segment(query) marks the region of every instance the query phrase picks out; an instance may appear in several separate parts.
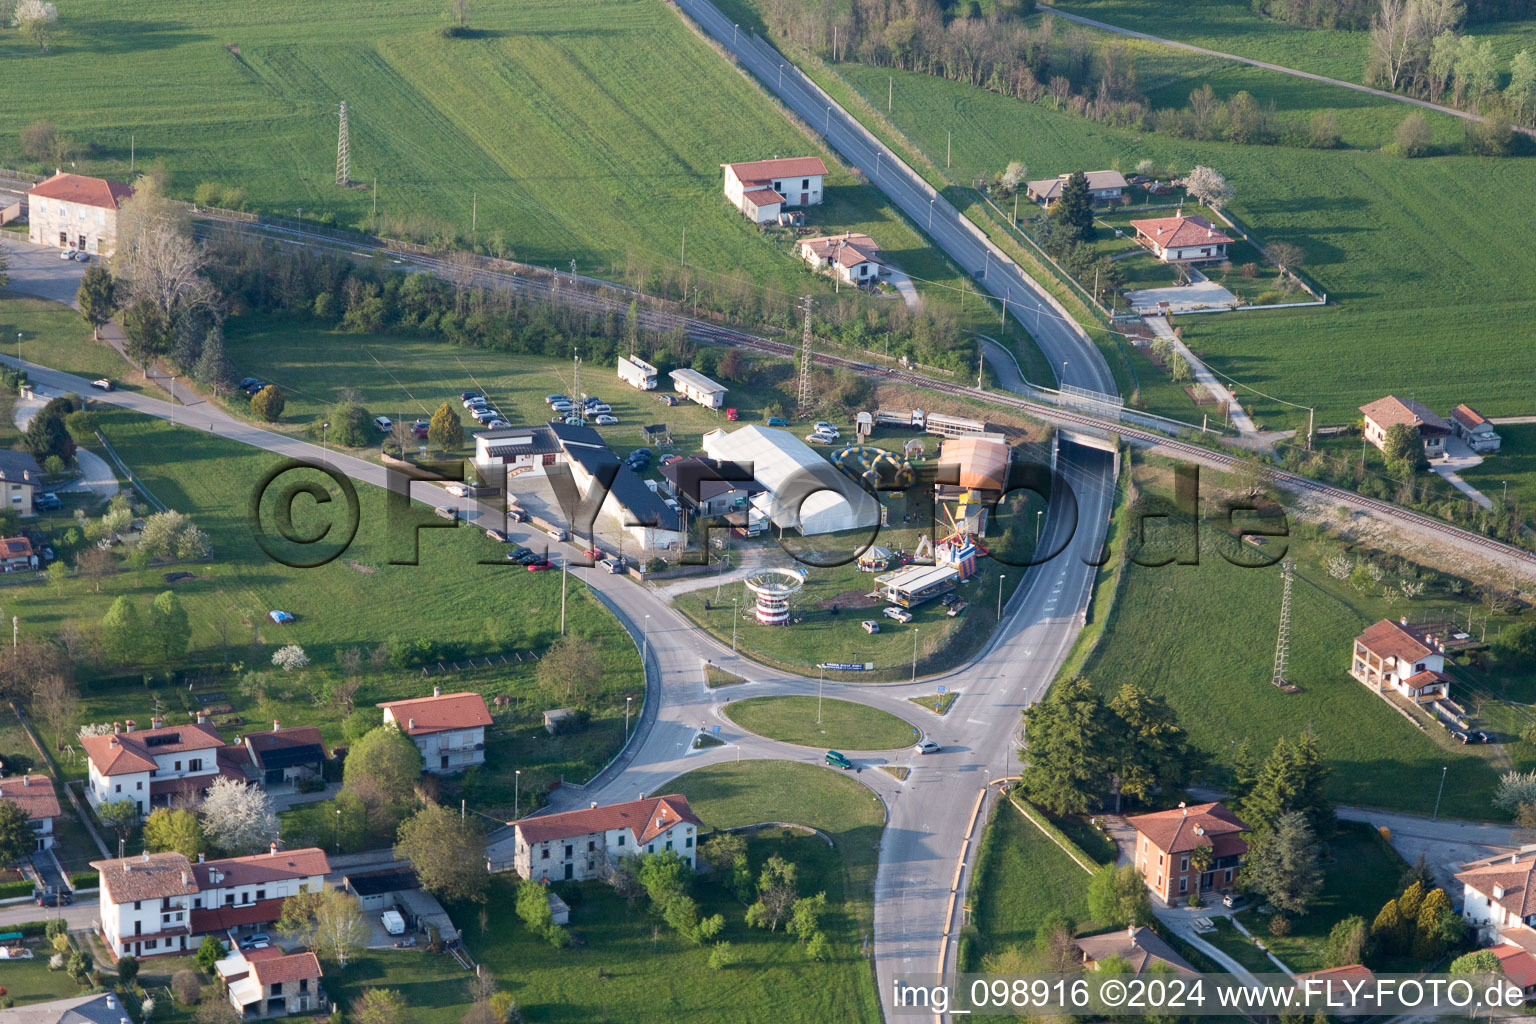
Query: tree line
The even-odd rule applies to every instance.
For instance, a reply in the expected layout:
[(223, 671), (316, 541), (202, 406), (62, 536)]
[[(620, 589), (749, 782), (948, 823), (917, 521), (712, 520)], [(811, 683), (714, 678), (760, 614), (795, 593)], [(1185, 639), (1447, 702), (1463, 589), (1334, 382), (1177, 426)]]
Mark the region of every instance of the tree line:
[[(1517, 52), (1507, 65), (1502, 65), (1489, 39), (1479, 41), (1461, 31), (1470, 16), (1466, 0), (1381, 0), (1370, 22), (1369, 47), (1365, 71), (1366, 83), (1489, 115), (1493, 119), (1529, 124), (1536, 116), (1536, 58), (1528, 48)], [(1503, 11), (1495, 5), (1483, 9), (1483, 13)], [(1490, 147), (1486, 145), (1472, 147), (1479, 153)], [(1507, 85), (1502, 77), (1507, 68)]]

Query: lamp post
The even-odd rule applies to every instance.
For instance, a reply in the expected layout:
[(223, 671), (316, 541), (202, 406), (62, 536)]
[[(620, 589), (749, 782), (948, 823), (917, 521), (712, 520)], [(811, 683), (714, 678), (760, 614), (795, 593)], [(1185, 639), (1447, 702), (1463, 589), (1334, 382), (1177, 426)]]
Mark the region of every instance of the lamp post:
[(17, 331), (17, 355), (18, 367), (22, 359), (21, 351), (22, 339), (22, 331)]
[(931, 231), (934, 207), (937, 197), (936, 192), (930, 199), (930, 212), (928, 220), (928, 227)]
[(1432, 819), (1438, 818), (1438, 810), (1443, 792), (1448, 766), (1442, 766), (1442, 777), (1435, 804), (1434, 811), (1432, 815)]
[(784, 65), (781, 61), (779, 65), (777, 87), (780, 91), (782, 88), (782, 76)]
[(630, 718), (632, 706), (632, 696), (626, 696), (626, 710), (625, 733), (626, 744), (629, 737), (630, 722)]
[[(323, 421), (322, 426), (322, 447), (327, 449), (327, 438), (329, 425), (328, 421)], [(404, 457), (403, 446), (402, 444), (402, 458)]]
[(1041, 520), (1042, 515), (1043, 517), (1043, 510), (1037, 510), (1036, 526), (1035, 533), (1035, 544), (1038, 548)]
[(514, 773), (514, 821), (519, 817), (520, 780), (521, 770), (517, 769)]
[(1003, 582), (1006, 578), (1006, 574), (1000, 574), (998, 580), (997, 611), (996, 616), (1000, 621), (1001, 613), (1001, 605)]
[(829, 104), (826, 108), (826, 115), (824, 125), (824, 137), (826, 137), (829, 132), (831, 107)]
[(648, 660), (648, 638), (649, 628), (648, 624), (651, 616), (648, 614), (644, 616), (645, 621), (643, 625), (642, 674), (645, 673)]
[(339, 806), (336, 810), (336, 821), (335, 834), (334, 838), (336, 851), (339, 855), (340, 850), (339, 845), (339, 829), (342, 811)]
[(737, 635), (739, 620), (739, 595), (733, 598), (733, 620), (732, 643), (732, 648), (733, 654), (737, 649)]
[(918, 630), (915, 626), (913, 631), (914, 641), (912, 665), (912, 674), (911, 678), (914, 683), (915, 681), (918, 647)]
[(819, 726), (822, 722), (822, 691), (824, 683), (825, 670), (824, 665), (819, 666), (820, 672), (818, 684), (818, 712), (817, 723)]
[(733, 23), (733, 40), (732, 44), (733, 48), (736, 46), (737, 40), (737, 34), (739, 27), (739, 23)]
[(174, 387), (176, 376), (172, 375), (170, 378), (170, 388), (169, 392), (172, 406), (171, 417), (173, 425), (176, 423), (175, 415), (175, 411), (174, 407), (176, 403), (176, 399)]

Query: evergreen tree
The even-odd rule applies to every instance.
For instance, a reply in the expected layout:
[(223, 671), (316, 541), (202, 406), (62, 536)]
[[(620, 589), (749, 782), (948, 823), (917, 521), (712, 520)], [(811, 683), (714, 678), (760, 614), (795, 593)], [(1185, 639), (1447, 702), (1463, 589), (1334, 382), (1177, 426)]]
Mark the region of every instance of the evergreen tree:
[(115, 281), (105, 267), (99, 264), (95, 264), (86, 270), (77, 292), (77, 302), (83, 317), (93, 328), (93, 340), (100, 340), (100, 328), (110, 321), (116, 310), (117, 300)]
[(1085, 241), (1091, 238), (1093, 233), (1093, 208), (1092, 199), (1085, 175), (1081, 172), (1075, 172), (1067, 179), (1052, 214), (1053, 218), (1076, 241)]
[(11, 867), (26, 858), (34, 849), (35, 837), (26, 811), (15, 801), (0, 801), (0, 863)]
[(1262, 768), (1262, 762), (1254, 751), (1251, 741), (1246, 735), (1235, 747), (1232, 757), (1232, 769), (1233, 783), (1230, 788), (1232, 800), (1241, 806), (1256, 783)]
[(1333, 810), (1324, 792), (1328, 772), (1312, 733), (1302, 733), (1294, 743), (1283, 736), (1279, 739), (1242, 804), (1242, 816), (1257, 832), (1267, 828), (1288, 812), (1298, 811), (1305, 815), (1313, 832), (1319, 836), (1332, 834), (1334, 821)]
[(74, 410), (70, 400), (61, 397), (50, 400), (29, 422), (23, 436), (23, 444), (41, 464), (51, 457), (57, 457), (67, 463), (74, 455), (75, 445), (64, 420)]
[(464, 429), (458, 413), (448, 402), (444, 402), (433, 414), (430, 420), (428, 431), (428, 440), (432, 446), (446, 453), (456, 453), (464, 445)]
[(127, 355), (147, 370), (156, 357), (167, 352), (171, 338), (171, 324), (159, 306), (147, 300), (139, 300), (131, 305), (123, 315), (123, 326), (127, 341)]
[(1445, 914), (1452, 912), (1450, 900), (1442, 889), (1436, 887), (1425, 896), (1419, 908), (1411, 950), (1415, 959), (1426, 962), (1437, 958), (1443, 950), (1443, 919)]
[(216, 395), (227, 387), (232, 377), (232, 371), (224, 349), (222, 330), (215, 325), (208, 332), (204, 340), (201, 354), (192, 373), (198, 382), (215, 389)]
[(1327, 966), (1332, 967), (1341, 967), (1361, 963), (1366, 959), (1370, 936), (1369, 930), (1363, 917), (1356, 915), (1351, 915), (1336, 923), (1329, 933), (1327, 949)]
[(268, 422), (276, 422), (281, 418), (286, 404), (284, 397), (276, 385), (269, 384), (250, 398), (250, 407), (254, 415)]
[(1103, 805), (1109, 791), (1110, 755), (1115, 747), (1112, 715), (1086, 679), (1077, 676), (1053, 687), (1045, 699), (1024, 710), (1027, 743), (1020, 785), (1025, 796), (1055, 816), (1083, 812)]
[(1316, 838), (1304, 814), (1298, 811), (1289, 811), (1276, 820), (1272, 825), (1252, 836), (1241, 876), (1244, 888), (1262, 895), (1283, 914), (1304, 914), (1321, 889), (1322, 875)]
[(1134, 684), (1127, 682), (1109, 705), (1109, 709), (1118, 720), (1114, 730), (1117, 737), (1116, 771), (1119, 777), (1119, 793), (1146, 802), (1158, 788), (1166, 789), (1183, 782), (1191, 772), (1197, 759), (1174, 712), (1161, 697), (1153, 697)]
[(1402, 932), (1402, 919), (1398, 909), (1397, 900), (1387, 900), (1371, 925), (1371, 937), (1383, 952), (1392, 952), (1398, 948)]

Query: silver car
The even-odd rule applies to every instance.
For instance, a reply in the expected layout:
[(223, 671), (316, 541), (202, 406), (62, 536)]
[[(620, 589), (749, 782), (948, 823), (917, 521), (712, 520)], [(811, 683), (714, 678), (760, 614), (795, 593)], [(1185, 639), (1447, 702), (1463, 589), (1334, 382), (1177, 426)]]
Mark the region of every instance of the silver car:
[(934, 741), (930, 740), (924, 740), (916, 745), (915, 749), (917, 753), (924, 755), (937, 753), (942, 750), (941, 745)]

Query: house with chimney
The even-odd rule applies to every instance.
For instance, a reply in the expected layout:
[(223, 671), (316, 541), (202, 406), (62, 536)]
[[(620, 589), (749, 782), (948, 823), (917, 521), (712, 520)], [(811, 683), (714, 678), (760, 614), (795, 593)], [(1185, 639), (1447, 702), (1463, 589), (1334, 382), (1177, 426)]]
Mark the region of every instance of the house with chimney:
[(482, 695), (472, 692), (442, 693), (439, 687), (434, 687), (433, 696), (378, 704), (383, 710), (385, 724), (393, 724), (413, 740), (423, 755), (425, 772), (452, 773), (482, 764), (485, 760), (485, 728), (493, 722)]
[(1226, 246), (1234, 241), (1204, 217), (1198, 215), (1180, 216), (1130, 221), (1138, 242), (1150, 250), (1159, 261), (1166, 263), (1191, 264), (1225, 260), (1227, 256)]
[(87, 798), (93, 807), (120, 802), (133, 802), (141, 815), (147, 815), (153, 807), (168, 805), (175, 796), (204, 794), (216, 778), (222, 775), (243, 784), (248, 781), (233, 752), (227, 749), (216, 728), (199, 711), (194, 722), (181, 726), (165, 726), (162, 718), (154, 717), (148, 730), (137, 730), (134, 720), (114, 724), (112, 733), (80, 737), (88, 759)]
[(1190, 806), (1181, 802), (1177, 808), (1131, 817), (1127, 822), (1137, 831), (1133, 862), (1154, 896), (1168, 905), (1196, 894), (1233, 889), (1247, 848), (1246, 835), (1252, 830), (1219, 801)]
[(1395, 693), (1422, 706), (1450, 697), (1450, 677), (1444, 674), (1444, 652), (1439, 640), (1411, 629), (1405, 616), (1397, 621), (1383, 619), (1369, 627), (1355, 639), (1349, 674), (1378, 693)]
[(693, 813), (685, 797), (677, 793), (602, 806), (594, 803), (586, 809), (526, 817), (511, 823), (514, 829), (513, 869), (523, 878), (545, 881), (602, 879), (610, 861), (621, 857), (673, 850), (692, 868), (696, 862), (696, 840), (702, 824)]
[(273, 729), (244, 734), (241, 742), (259, 781), (266, 788), (292, 785), (304, 780), (323, 778), (323, 766), (327, 756), (320, 729), (314, 726), (282, 727), (279, 720), (273, 720)]
[(286, 953), (279, 947), (242, 951), (237, 949), (215, 964), (215, 974), (223, 985), (228, 1002), (243, 1020), (266, 1019), (302, 1013), (324, 1013), (329, 1011), (329, 1000), (321, 985), (323, 972), (315, 952)]
[(0, 490), (3, 490), (5, 506), (23, 517), (35, 516), (34, 499), (42, 474), (41, 468), (32, 454), (27, 451), (0, 451)]
[(1104, 962), (1116, 957), (1130, 966), (1129, 973), (1134, 976), (1162, 969), (1185, 975), (1193, 975), (1199, 973), (1164, 940), (1148, 927), (1132, 925), (1126, 928), (1091, 936), (1077, 937), (1074, 942), (1086, 970), (1098, 970)]
[(823, 201), (823, 184), (827, 172), (822, 159), (814, 157), (795, 157), (723, 164), (724, 178), (723, 187), (726, 198), (755, 224), (772, 224), (781, 221), (781, 214), (791, 208), (818, 205)]
[(26, 814), (34, 836), (34, 849), (39, 852), (52, 848), (54, 839), (53, 821), (63, 812), (51, 779), (46, 775), (29, 773), (21, 775), (0, 778), (0, 799), (18, 805)]
[(56, 244), (62, 249), (106, 256), (114, 253), (118, 230), (118, 215), (123, 203), (134, 193), (128, 184), (87, 176), (60, 172), (27, 191), (29, 239), (34, 244)]
[(330, 868), (325, 853), (317, 847), (283, 851), (274, 843), (265, 854), (210, 860), (199, 857), (195, 864), (178, 852), (144, 853), (139, 856), (91, 862), (99, 876), (99, 920), (103, 939), (115, 958), (127, 954), (139, 957), (185, 953), (196, 946), (196, 936), (212, 933), (231, 933), (265, 927), (277, 921), (287, 896), (321, 890)]
[(879, 247), (869, 235), (849, 231), (842, 234), (801, 240), (796, 247), (799, 257), (814, 269), (832, 274), (842, 282), (850, 284), (867, 284), (877, 280), (885, 263), (881, 257)]
[(1427, 458), (1435, 458), (1445, 453), (1445, 440), (1454, 433), (1451, 424), (1423, 404), (1411, 399), (1406, 400), (1390, 395), (1358, 408), (1362, 415), (1364, 438), (1384, 453), (1387, 434), (1394, 425), (1406, 425), (1420, 437)]
[(71, 996), (45, 1002), (26, 1003), (19, 1007), (0, 1010), (0, 1024), (135, 1024), (134, 1019), (114, 991)]
[[(1104, 204), (1122, 201), (1128, 182), (1121, 172), (1115, 170), (1083, 171), (1092, 203)], [(1056, 177), (1026, 182), (1025, 189), (1029, 199), (1048, 208), (1061, 199), (1064, 188), (1072, 174), (1061, 174)]]

